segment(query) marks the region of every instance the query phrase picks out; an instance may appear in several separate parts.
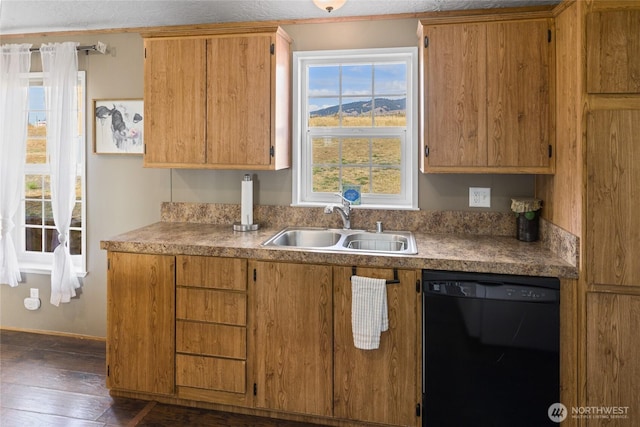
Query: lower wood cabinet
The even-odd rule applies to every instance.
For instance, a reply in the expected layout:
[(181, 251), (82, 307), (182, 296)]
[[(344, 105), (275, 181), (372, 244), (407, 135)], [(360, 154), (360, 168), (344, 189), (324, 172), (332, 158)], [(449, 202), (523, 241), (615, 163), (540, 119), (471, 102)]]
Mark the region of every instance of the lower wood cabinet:
[(215, 257), (150, 255), (109, 252), (108, 293), (108, 386), (116, 395), (130, 393), (163, 401), (218, 404), (229, 410), (235, 407), (265, 415), (279, 413), (319, 423), (370, 425), (416, 426), (421, 423), (415, 407), (420, 403), (420, 293), (416, 289), (417, 271), (382, 268), (358, 268), (357, 275), (400, 281), (387, 286), (389, 330), (382, 333), (379, 349), (359, 350), (354, 346), (351, 324), (351, 267), (277, 262)]
[(291, 412), (325, 416), (332, 416), (333, 389), (332, 384), (333, 361), (332, 350), (333, 339), (332, 318), (332, 267), (324, 265), (296, 264), (274, 262), (250, 261), (250, 269), (254, 271), (253, 292), (253, 330), (255, 358), (254, 363), (255, 399), (256, 407)]
[(634, 426), (640, 418), (640, 360), (640, 335), (637, 330), (640, 323), (640, 294), (619, 294), (599, 292), (588, 292), (586, 299), (587, 318), (586, 351), (586, 406), (593, 407), (617, 408), (618, 419), (605, 420), (597, 418), (587, 419), (584, 425), (591, 426), (600, 426), (605, 421), (607, 425)]
[(177, 256), (176, 323), (176, 375), (177, 395), (181, 398), (245, 406), (249, 403), (247, 371), (247, 261), (243, 259), (194, 256), (181, 256)]
[(175, 372), (174, 368), (175, 352), (175, 256), (108, 252), (107, 326), (107, 385), (110, 389), (125, 390), (152, 394), (171, 395), (175, 392)]
[[(420, 394), (421, 384), (418, 363), (420, 359), (420, 330), (418, 318), (421, 296), (416, 290), (416, 272), (412, 270), (397, 270), (398, 283), (387, 284), (387, 294), (389, 330), (381, 333), (379, 348), (374, 350), (361, 350), (354, 347), (351, 322), (351, 277), (353, 273), (351, 267), (334, 267), (334, 416), (338, 418), (395, 425), (414, 426), (419, 419), (416, 415), (416, 407), (421, 401)], [(357, 275), (392, 280), (394, 276), (393, 269), (369, 268), (357, 268)]]

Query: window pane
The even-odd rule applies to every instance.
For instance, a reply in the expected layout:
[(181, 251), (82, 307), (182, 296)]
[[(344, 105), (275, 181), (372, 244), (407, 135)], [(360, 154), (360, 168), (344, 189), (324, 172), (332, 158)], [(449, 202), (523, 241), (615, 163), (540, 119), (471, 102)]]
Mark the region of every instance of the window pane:
[(372, 163), (380, 165), (400, 165), (401, 161), (401, 154), (402, 144), (400, 138), (375, 138), (372, 142)]
[(80, 250), (82, 249), (81, 232), (76, 230), (71, 230), (70, 233), (70, 243), (69, 247), (71, 256), (72, 255), (81, 255), (82, 251)]
[(369, 138), (346, 138), (343, 140), (342, 161), (343, 164), (370, 164), (370, 142)]
[(369, 97), (354, 97), (350, 98), (343, 98), (342, 111), (342, 127), (358, 127), (365, 126), (369, 127), (372, 126), (372, 99)]
[(325, 137), (317, 137), (312, 139), (312, 164), (317, 165), (337, 164), (339, 161), (339, 138)]
[(45, 225), (53, 226), (55, 225), (53, 217), (52, 208), (52, 204), (50, 200), (44, 202), (44, 217)]
[(29, 199), (38, 199), (42, 198), (43, 194), (43, 188), (44, 184), (42, 175), (25, 175), (25, 197)]
[(339, 87), (340, 81), (340, 67), (336, 65), (331, 65), (327, 66), (309, 66), (309, 95), (313, 97), (318, 96), (337, 96), (341, 93)]
[(370, 97), (373, 92), (373, 78), (372, 74), (373, 66), (370, 64), (362, 64), (358, 65), (346, 65), (342, 67), (342, 95), (365, 95)]
[(334, 193), (340, 191), (340, 168), (336, 167), (313, 167), (312, 184), (312, 191), (317, 192), (329, 192)]
[(342, 184), (350, 184), (361, 185), (361, 193), (371, 193), (369, 186), (370, 182), (370, 168), (366, 167), (344, 167), (343, 172)]
[(308, 127), (338, 127), (340, 123), (339, 120), (339, 98), (310, 98), (308, 102), (309, 120)]
[(399, 169), (395, 168), (374, 168), (372, 171), (372, 192), (378, 194), (400, 194), (401, 190), (401, 173)]
[(36, 225), (42, 225), (42, 220), (43, 216), (42, 209), (42, 201), (25, 201), (25, 224)]
[(44, 96), (44, 88), (41, 86), (31, 86), (29, 89), (29, 111), (28, 115), (27, 144), (26, 160), (27, 164), (44, 164), (47, 162), (46, 157), (46, 116)]
[(53, 252), (55, 248), (59, 245), (58, 236), (58, 232), (54, 229), (48, 228), (46, 229), (45, 230), (45, 252)]
[(42, 252), (42, 228), (34, 228), (26, 227), (25, 230), (25, 236), (26, 250), (34, 252)]
[(407, 81), (406, 64), (402, 63), (395, 63), (391, 64), (376, 64), (374, 68), (375, 81), (374, 82), (374, 88), (376, 96), (380, 96), (399, 95), (401, 98), (406, 96)]
[(383, 127), (406, 127), (407, 124), (406, 119), (406, 97), (401, 98), (375, 98), (374, 119), (374, 126)]
[(82, 204), (79, 202), (77, 202), (74, 207), (73, 211), (72, 212), (72, 216), (70, 226), (73, 227), (82, 227)]

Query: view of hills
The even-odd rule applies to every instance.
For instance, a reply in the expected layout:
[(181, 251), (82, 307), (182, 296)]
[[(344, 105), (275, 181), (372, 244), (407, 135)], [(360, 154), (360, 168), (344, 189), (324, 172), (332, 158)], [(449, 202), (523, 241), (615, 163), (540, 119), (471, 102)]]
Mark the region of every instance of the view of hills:
[[(406, 98), (398, 99), (375, 98), (372, 104), (371, 100), (363, 101), (359, 101), (343, 104), (342, 109), (344, 114), (355, 116), (365, 113), (369, 113), (372, 109), (373, 105), (375, 105), (375, 113), (378, 115), (388, 114), (396, 112), (403, 112), (406, 108)], [(337, 114), (339, 110), (339, 105), (332, 106), (310, 112), (311, 117), (324, 116), (329, 116)]]

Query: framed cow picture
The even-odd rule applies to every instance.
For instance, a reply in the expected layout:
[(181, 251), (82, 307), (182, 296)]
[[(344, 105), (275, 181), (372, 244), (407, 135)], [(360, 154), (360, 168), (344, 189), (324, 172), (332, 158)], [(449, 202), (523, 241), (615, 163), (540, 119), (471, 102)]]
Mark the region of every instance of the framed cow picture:
[(93, 112), (95, 119), (93, 133), (94, 153), (99, 154), (142, 154), (144, 150), (143, 132), (144, 128), (143, 99), (93, 99)]

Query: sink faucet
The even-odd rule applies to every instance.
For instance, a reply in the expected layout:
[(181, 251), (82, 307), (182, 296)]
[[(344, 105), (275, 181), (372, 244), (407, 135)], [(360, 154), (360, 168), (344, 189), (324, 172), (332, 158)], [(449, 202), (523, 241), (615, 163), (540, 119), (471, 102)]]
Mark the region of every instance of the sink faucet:
[(342, 193), (336, 193), (341, 199), (342, 204), (330, 204), (324, 207), (324, 214), (329, 214), (334, 212), (334, 208), (339, 213), (342, 219), (343, 223), (343, 229), (348, 230), (351, 228), (350, 219), (351, 208), (350, 207), (350, 201), (344, 197)]

